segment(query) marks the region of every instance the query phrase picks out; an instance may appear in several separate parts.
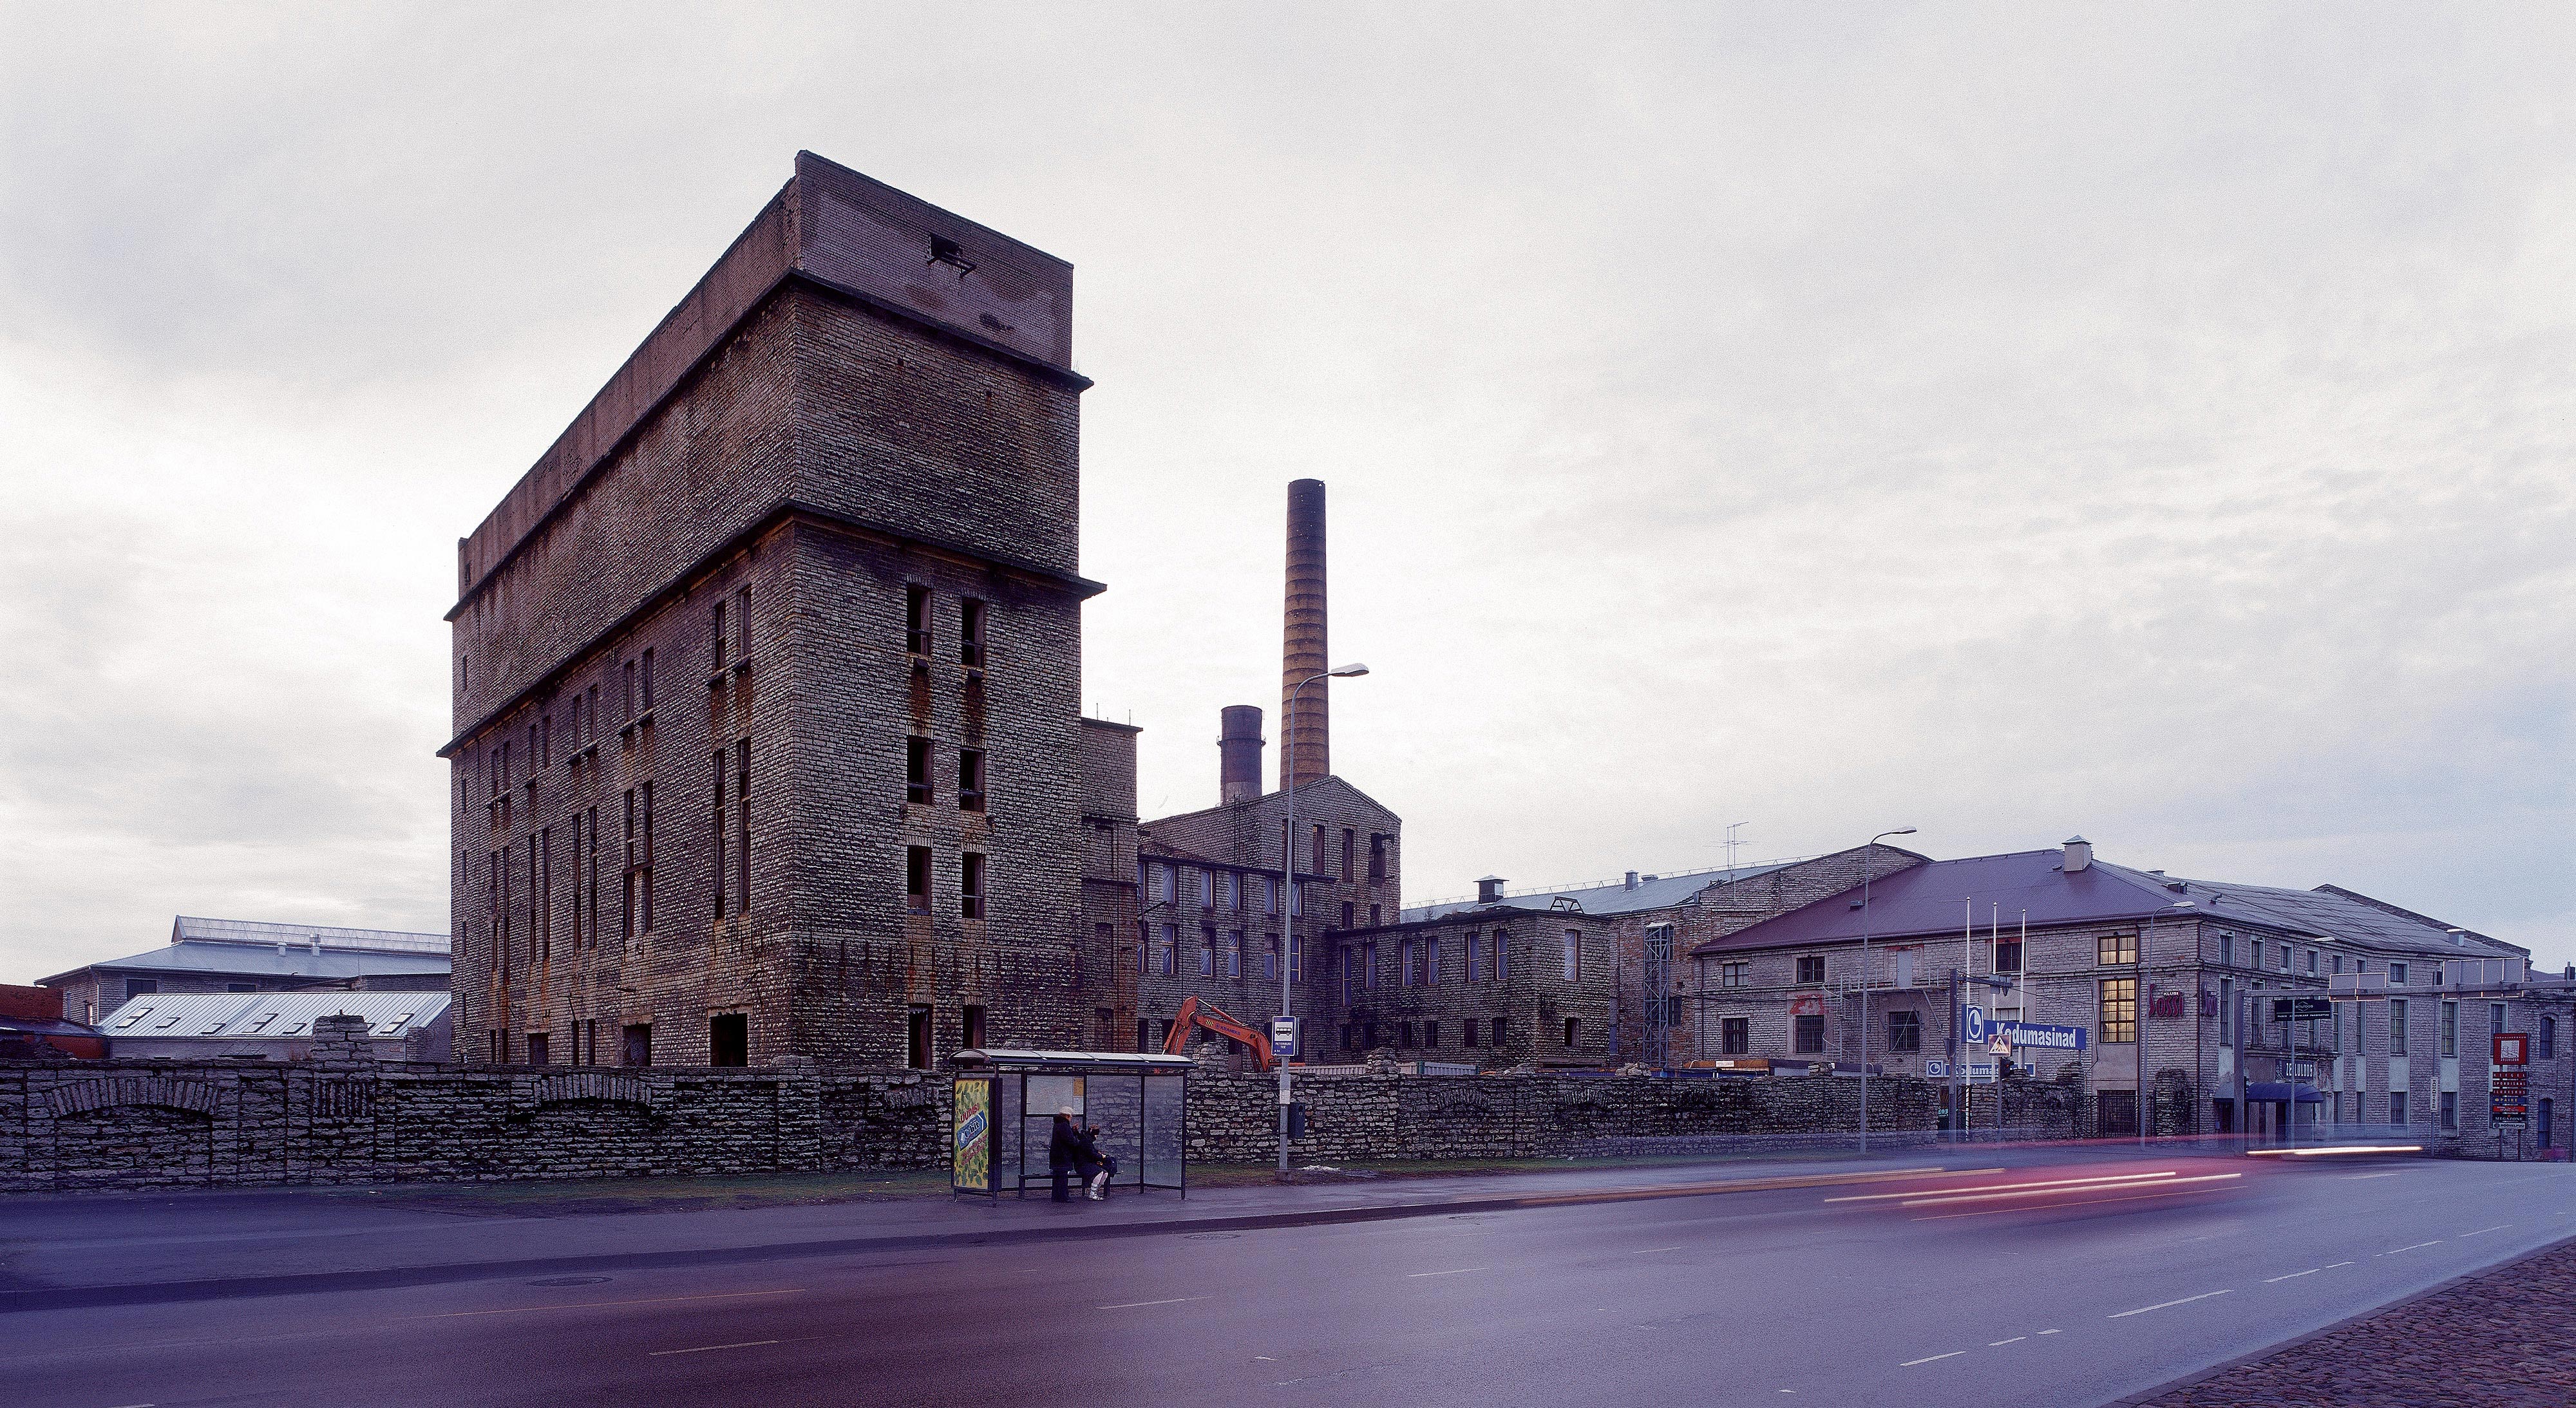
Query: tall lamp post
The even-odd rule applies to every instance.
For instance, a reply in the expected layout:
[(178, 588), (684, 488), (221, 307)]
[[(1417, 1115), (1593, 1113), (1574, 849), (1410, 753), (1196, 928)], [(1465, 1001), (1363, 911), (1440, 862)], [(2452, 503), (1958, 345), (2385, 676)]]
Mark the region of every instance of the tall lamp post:
[[(1316, 673), (1299, 681), (1290, 689), (1285, 714), (1280, 788), (1285, 808), (1283, 839), (1283, 876), (1287, 911), (1280, 959), (1281, 1003), (1279, 1016), (1291, 1019), (1291, 978), (1299, 943), (1297, 920), (1302, 910), (1301, 890), (1295, 877), (1294, 718), (1298, 697), (1306, 686), (1327, 678), (1364, 676), (1370, 672), (1365, 664), (1355, 663)], [(1291, 1099), (1291, 1079), (1287, 1060), (1274, 1056), (1278, 1080), (1278, 1173), (1284, 1180), (1290, 1169), (1289, 1139)]]
[[(1862, 910), (1864, 917), (1861, 957), (1859, 1150), (1864, 1156), (1867, 1152), (1869, 1076), (1867, 1054), (1870, 1035), (1868, 998), (1870, 977), (1869, 948), (1874, 919), (1867, 906), (1871, 877), (1869, 858), (1865, 853)], [(1864, 851), (1890, 836), (1915, 834), (1916, 828), (1906, 827), (1883, 832), (1872, 837)]]

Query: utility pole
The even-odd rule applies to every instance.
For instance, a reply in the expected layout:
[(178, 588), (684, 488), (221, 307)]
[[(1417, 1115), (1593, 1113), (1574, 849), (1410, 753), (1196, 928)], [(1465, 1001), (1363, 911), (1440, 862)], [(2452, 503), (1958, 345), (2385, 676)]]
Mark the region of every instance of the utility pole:
[[(1286, 914), (1283, 926), (1284, 939), (1280, 958), (1281, 1018), (1292, 1020), (1292, 980), (1300, 938), (1297, 921), (1302, 915), (1302, 893), (1295, 874), (1296, 829), (1295, 825), (1294, 716), (1298, 697), (1306, 686), (1330, 677), (1354, 677), (1368, 674), (1368, 667), (1357, 663), (1320, 672), (1299, 681), (1290, 691), (1284, 719), (1281, 791), (1284, 806), (1283, 863)], [(1278, 1174), (1283, 1180), (1290, 1170), (1291, 1077), (1287, 1060), (1274, 1054), (1278, 1083)]]

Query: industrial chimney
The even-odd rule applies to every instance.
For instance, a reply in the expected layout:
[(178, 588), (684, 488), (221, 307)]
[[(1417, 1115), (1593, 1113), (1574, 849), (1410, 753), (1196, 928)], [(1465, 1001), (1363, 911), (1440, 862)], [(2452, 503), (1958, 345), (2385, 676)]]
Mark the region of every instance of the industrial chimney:
[(1257, 799), (1263, 791), (1263, 711), (1259, 706), (1240, 705), (1225, 707), (1221, 712), (1220, 754), (1221, 764), (1221, 802), (1228, 803)]
[(1302, 682), (1331, 669), (1327, 656), (1325, 484), (1318, 479), (1292, 480), (1288, 492), (1283, 690), (1284, 745), (1281, 784), (1283, 789), (1329, 775), (1329, 679), (1316, 679), (1297, 694), (1294, 712), (1288, 711), (1288, 697)]

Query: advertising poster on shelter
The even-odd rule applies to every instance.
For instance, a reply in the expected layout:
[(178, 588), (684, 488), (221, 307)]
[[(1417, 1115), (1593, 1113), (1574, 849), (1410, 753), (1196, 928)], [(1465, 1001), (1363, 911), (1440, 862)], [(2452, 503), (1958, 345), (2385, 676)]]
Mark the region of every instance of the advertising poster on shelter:
[(991, 1189), (991, 1101), (992, 1083), (988, 1080), (961, 1080), (955, 1084), (952, 1182), (953, 1188), (983, 1192)]

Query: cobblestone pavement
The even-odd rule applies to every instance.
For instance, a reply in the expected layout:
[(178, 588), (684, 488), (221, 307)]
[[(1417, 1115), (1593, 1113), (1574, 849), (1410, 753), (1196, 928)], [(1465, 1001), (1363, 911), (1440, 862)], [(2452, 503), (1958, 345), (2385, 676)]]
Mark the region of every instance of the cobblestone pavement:
[(2576, 1239), (2516, 1263), (2489, 1271), (2261, 1358), (2243, 1362), (2190, 1386), (2132, 1401), (2139, 1408), (2380, 1408), (2563, 1408), (2576, 1403)]

